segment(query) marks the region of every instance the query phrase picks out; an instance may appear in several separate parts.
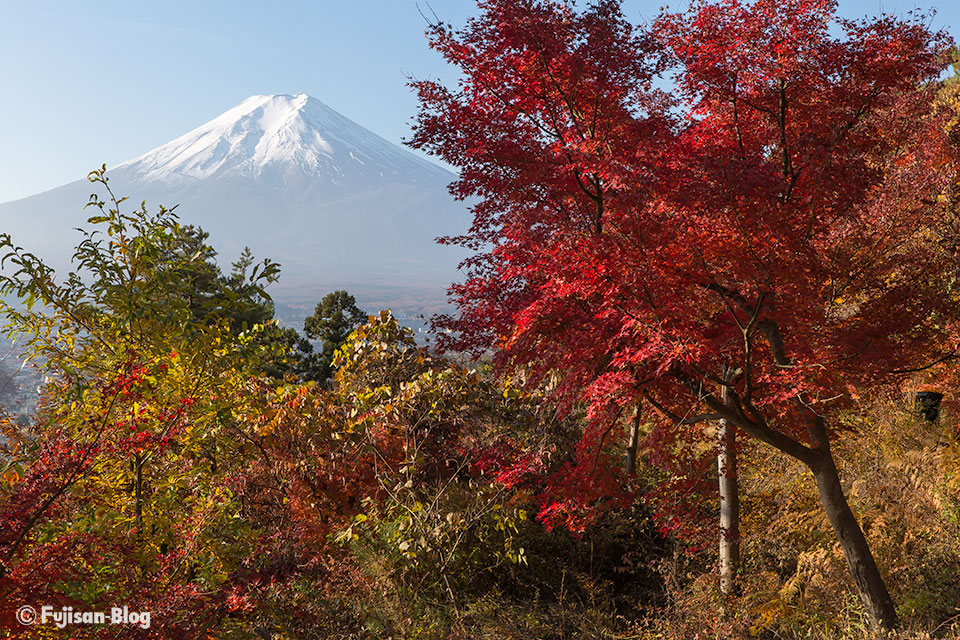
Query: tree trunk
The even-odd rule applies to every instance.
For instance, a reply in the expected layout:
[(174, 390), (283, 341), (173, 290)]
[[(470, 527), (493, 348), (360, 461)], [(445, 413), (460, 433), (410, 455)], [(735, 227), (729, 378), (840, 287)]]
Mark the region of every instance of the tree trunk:
[[(736, 585), (736, 576), (740, 561), (739, 504), (735, 426), (721, 419), (718, 436), (719, 449), (717, 458), (720, 505), (720, 535), (719, 548), (720, 570), (720, 587), (723, 594), (732, 594)], [(722, 401), (729, 406), (731, 400), (728, 388), (724, 387), (722, 394)]]
[[(768, 426), (762, 416), (752, 404), (742, 403), (724, 379), (723, 395), (720, 399), (710, 394), (704, 395), (694, 379), (686, 378), (687, 387), (700, 400), (705, 400), (712, 409), (749, 434), (807, 465), (816, 479), (821, 502), (844, 552), (853, 581), (873, 626), (885, 630), (894, 630), (898, 625), (898, 619), (894, 605), (862, 531), (843, 493), (838, 472), (831, 450), (829, 436), (823, 417), (816, 413), (801, 395), (796, 398), (798, 407), (807, 412), (807, 445)], [(766, 339), (777, 365), (783, 367), (791, 366), (791, 360), (786, 354), (782, 335), (776, 322), (768, 319), (757, 321), (756, 326)]]
[(898, 620), (896, 610), (862, 531), (844, 495), (835, 463), (830, 450), (822, 450), (818, 462), (810, 467), (816, 479), (822, 504), (840, 542), (856, 587), (872, 623), (879, 628), (891, 630), (897, 628)]
[(640, 408), (638, 403), (635, 417), (630, 430), (629, 442), (626, 455), (626, 462), (625, 469), (627, 474), (635, 474), (636, 468), (639, 440), (639, 435), (641, 419)]

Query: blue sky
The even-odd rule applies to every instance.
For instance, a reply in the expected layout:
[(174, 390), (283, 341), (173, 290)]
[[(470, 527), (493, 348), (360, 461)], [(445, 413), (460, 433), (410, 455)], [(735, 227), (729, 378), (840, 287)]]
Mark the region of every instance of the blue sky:
[[(341, 0), (283, 1), (164, 0), (157, 2), (49, 0), (42, 2), (6, 0), (0, 30), (0, 203), (29, 195), (81, 178), (104, 162), (111, 166), (150, 150), (190, 130), (254, 94), (306, 92), (382, 136), (397, 142), (407, 135), (417, 102), (406, 86), (407, 76), (455, 78), (436, 54), (427, 49), (424, 33), (425, 23), (414, 0)], [(913, 8), (938, 9), (933, 25), (960, 34), (960, 10), (953, 1), (935, 5), (855, 0), (840, 0), (840, 14), (853, 18), (886, 10), (900, 15)], [(476, 11), (473, 0), (419, 0), (424, 12), (428, 3), (442, 20), (459, 26)], [(624, 12), (636, 23), (655, 17), (664, 1), (624, 0)]]

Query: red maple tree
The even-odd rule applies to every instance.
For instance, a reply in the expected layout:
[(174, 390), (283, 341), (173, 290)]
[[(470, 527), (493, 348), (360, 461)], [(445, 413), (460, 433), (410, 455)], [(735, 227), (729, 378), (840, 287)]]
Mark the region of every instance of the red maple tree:
[[(845, 499), (831, 447), (833, 413), (857, 395), (888, 382), (893, 374), (941, 357), (950, 313), (939, 268), (946, 255), (924, 230), (935, 225), (937, 195), (945, 191), (956, 164), (933, 101), (949, 40), (916, 18), (883, 17), (859, 22), (840, 20), (830, 0), (697, 2), (684, 14), (663, 14), (647, 32), (630, 27), (615, 0), (600, 0), (582, 12), (550, 0), (485, 0), (480, 14), (458, 33), (439, 23), (430, 29), (431, 44), (464, 74), (456, 91), (430, 81), (413, 83), (422, 104), (412, 146), (430, 151), (461, 170), (452, 193), (476, 201), (470, 233), (448, 240), (478, 251), (466, 264), (467, 280), (451, 289), (460, 314), (440, 321), (454, 332), (443, 345), (476, 352), (495, 346), (499, 370), (522, 367), (533, 385), (552, 372), (562, 372), (556, 395), (561, 407), (586, 399), (592, 408), (581, 463), (595, 466), (617, 410), (647, 401), (677, 426), (721, 419), (809, 466), (868, 614), (878, 626), (896, 626), (896, 611), (861, 530)], [(655, 87), (656, 78), (668, 67), (678, 69), (676, 102)]]

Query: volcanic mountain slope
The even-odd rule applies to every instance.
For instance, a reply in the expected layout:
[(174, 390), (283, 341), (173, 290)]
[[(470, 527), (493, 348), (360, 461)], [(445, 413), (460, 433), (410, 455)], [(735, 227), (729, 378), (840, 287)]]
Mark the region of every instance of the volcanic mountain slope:
[[(211, 234), (210, 242), (221, 254), (222, 267), (249, 245), (257, 257), (268, 257), (282, 264), (283, 275), (275, 297), (290, 301), (332, 288), (351, 288), (362, 299), (374, 295), (388, 303), (394, 289), (408, 302), (422, 295), (430, 298), (428, 306), (443, 298), (442, 288), (456, 278), (455, 266), (465, 255), (459, 250), (435, 244), (434, 237), (464, 232), (469, 222), (465, 207), (448, 194), (445, 187), (456, 178), (453, 174), (376, 135), (302, 92), (297, 95), (255, 95), (204, 125), (160, 147), (109, 170), (110, 184), (117, 196), (129, 196), (133, 202), (147, 201), (148, 207), (175, 205), (183, 223), (199, 225)], [(13, 235), (15, 242), (48, 259), (62, 269), (79, 236), (74, 230), (92, 214), (81, 210), (94, 186), (82, 180), (38, 195), (0, 205), (0, 229)]]

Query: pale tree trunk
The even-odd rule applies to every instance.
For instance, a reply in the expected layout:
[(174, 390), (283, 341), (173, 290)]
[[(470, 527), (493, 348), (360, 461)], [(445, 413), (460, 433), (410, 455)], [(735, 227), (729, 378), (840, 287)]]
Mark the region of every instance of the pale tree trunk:
[[(739, 502), (737, 471), (736, 436), (736, 427), (725, 419), (720, 421), (718, 436), (719, 447), (717, 456), (720, 506), (720, 538), (719, 543), (720, 583), (721, 593), (730, 594), (735, 590), (737, 573), (740, 561)], [(729, 407), (732, 399), (728, 388), (724, 387), (722, 393), (722, 401)]]
[(627, 474), (634, 474), (636, 469), (639, 441), (639, 435), (641, 419), (640, 409), (640, 405), (638, 404), (633, 422), (631, 426), (628, 446), (626, 456), (626, 462), (625, 469)]
[[(898, 617), (891, 598), (862, 531), (844, 496), (824, 420), (801, 395), (796, 398), (797, 408), (807, 412), (807, 444), (771, 427), (750, 400), (749, 387), (744, 399), (739, 398), (726, 379), (722, 381), (722, 397), (703, 392), (702, 380), (693, 377), (680, 376), (687, 389), (728, 422), (757, 439), (804, 463), (812, 472), (816, 480), (821, 502), (844, 552), (853, 581), (872, 624), (883, 630), (894, 630), (898, 624)], [(768, 319), (756, 321), (756, 327), (766, 339), (778, 367), (789, 368), (792, 363), (786, 352), (782, 335), (776, 322)], [(745, 306), (756, 318), (756, 309)], [(678, 422), (684, 421), (673, 415)]]

